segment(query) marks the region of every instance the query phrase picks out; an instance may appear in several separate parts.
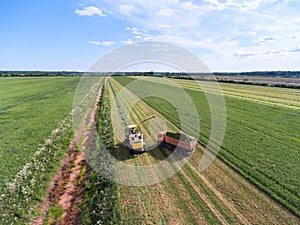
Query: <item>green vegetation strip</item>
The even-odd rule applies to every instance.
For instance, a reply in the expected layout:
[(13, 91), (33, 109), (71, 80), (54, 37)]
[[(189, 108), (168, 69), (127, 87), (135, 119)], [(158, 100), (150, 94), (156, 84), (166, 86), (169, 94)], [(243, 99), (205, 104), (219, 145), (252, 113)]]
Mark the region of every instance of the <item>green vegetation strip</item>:
[[(90, 162), (94, 170), (91, 173), (88, 178), (85, 189), (85, 202), (83, 206), (82, 218), (83, 224), (121, 224), (121, 216), (119, 202), (119, 192), (117, 184), (98, 173), (97, 171), (101, 171), (103, 172), (107, 170), (108, 174), (113, 172), (109, 169), (114, 166), (105, 161), (105, 155), (102, 148), (99, 144), (93, 152), (92, 161)], [(113, 155), (115, 154), (114, 139), (114, 135), (111, 122), (110, 111), (110, 104), (108, 94), (106, 87), (101, 96), (101, 101), (97, 115), (98, 120), (97, 125), (98, 133), (101, 140), (104, 144), (107, 151)]]
[[(298, 216), (300, 216), (300, 195), (298, 190), (300, 186), (299, 173), (300, 175), (300, 165), (298, 162), (300, 155), (300, 143), (296, 141), (300, 138), (300, 128), (298, 125), (300, 122), (300, 113), (296, 110), (280, 107), (263, 105), (248, 101), (240, 100), (235, 98), (225, 97), (227, 112), (227, 126), (226, 133), (221, 150), (218, 155), (219, 157), (246, 178), (263, 190)], [(210, 112), (208, 103), (203, 92), (189, 89), (185, 89), (194, 102), (199, 114), (200, 122), (200, 136), (199, 140), (202, 144), (206, 144), (210, 134)], [(161, 99), (155, 98), (147, 98), (143, 100), (173, 123), (179, 127), (181, 122), (169, 103)], [(158, 93), (163, 89), (167, 89), (166, 85), (145, 81), (141, 81), (141, 85), (131, 90), (134, 93), (143, 93), (150, 90)], [(116, 77), (115, 79), (124, 86), (135, 79), (125, 77)]]

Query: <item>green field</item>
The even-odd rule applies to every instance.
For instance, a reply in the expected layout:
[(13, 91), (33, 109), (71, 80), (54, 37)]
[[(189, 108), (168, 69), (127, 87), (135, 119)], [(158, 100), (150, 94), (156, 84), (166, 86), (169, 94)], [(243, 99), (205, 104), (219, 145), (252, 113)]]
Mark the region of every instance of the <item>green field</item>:
[[(275, 105), (281, 102), (281, 99), (272, 98), (273, 104), (265, 103), (254, 101), (262, 95), (263, 89), (260, 89), (260, 96), (252, 94), (251, 99), (242, 99), (235, 96), (225, 96), (227, 112), (227, 125), (225, 138), (220, 152), (218, 156), (225, 162), (265, 192), (299, 216), (300, 200), (299, 190), (300, 184), (299, 178), (300, 170), (300, 166), (298, 162), (300, 155), (300, 115), (299, 110), (283, 106)], [(194, 85), (193, 81), (185, 81), (184, 88), (185, 90), (193, 100), (200, 117), (200, 142), (205, 145), (210, 134), (210, 112), (206, 98), (203, 92), (193, 89)], [(173, 107), (163, 99), (155, 98), (145, 98), (145, 102), (164, 116), (171, 122), (180, 127), (179, 120)], [(138, 85), (129, 90), (138, 95), (139, 94), (152, 91), (157, 92), (166, 88), (159, 78), (151, 78), (151, 80), (140, 80)], [(125, 77), (116, 77), (115, 79), (124, 86), (135, 79)], [(295, 90), (291, 89), (285, 89), (286, 99), (293, 99)], [(273, 95), (282, 90), (281, 88), (265, 88), (265, 95), (273, 91)], [(290, 100), (288, 106), (296, 106), (299, 100)], [(236, 89), (231, 91), (238, 96), (240, 86), (236, 85)], [(216, 93), (208, 93), (213, 95)]]
[[(217, 158), (205, 171), (199, 172), (198, 167), (211, 132), (211, 110), (204, 90), (208, 96), (220, 95), (211, 82), (201, 82), (202, 92), (194, 81), (151, 77), (118, 77), (106, 78), (95, 76), (86, 76), (84, 80), (79, 77), (54, 77), (0, 78), (0, 170), (0, 224), (28, 224), (32, 219), (47, 216), (43, 223), (48, 224), (54, 209), (58, 210), (57, 221), (66, 212), (67, 217), (75, 215), (77, 208), (81, 212), (79, 216), (83, 224), (109, 223), (138, 224), (299, 224), (300, 211), (299, 179), (300, 167), (298, 161), (300, 154), (300, 112), (300, 90), (250, 85), (220, 83), (225, 98), (227, 117), (227, 126), (224, 140)], [(159, 145), (146, 153), (131, 156), (119, 136), (127, 124), (134, 124), (152, 115), (166, 123), (167, 129), (178, 133), (183, 126), (185, 132), (193, 136), (196, 130), (194, 117), (187, 109), (189, 104), (180, 98), (181, 93), (177, 92), (172, 83), (179, 85), (189, 96), (198, 113), (200, 126), (199, 141), (202, 145), (198, 145), (189, 162), (175, 174), (167, 179), (152, 185), (140, 186), (131, 186), (114, 183), (92, 169), (96, 168), (105, 173), (110, 171), (111, 166), (99, 144), (93, 142), (94, 136), (90, 132), (91, 124), (96, 125), (100, 139), (115, 157), (126, 164), (147, 166), (163, 161), (173, 152)], [(84, 195), (83, 203), (74, 201), (70, 206), (70, 211), (63, 209), (59, 204), (61, 196), (51, 200), (51, 207), (45, 211), (41, 210), (48, 202), (42, 197), (46, 194), (51, 177), (57, 177), (56, 170), (66, 175), (58, 178), (62, 188), (48, 195), (63, 196), (72, 193), (74, 199), (79, 199), (76, 193), (69, 192), (69, 185), (73, 185), (78, 192)], [(157, 133), (163, 130), (155, 119), (143, 124), (140, 128), (146, 140), (147, 147), (157, 143)], [(89, 163), (82, 161), (75, 162), (76, 157), (69, 155), (68, 147), (73, 136), (72, 125), (75, 121), (76, 134), (79, 138), (74, 151), (83, 155), (88, 152), (81, 150), (88, 146), (95, 157), (89, 161), (89, 155), (84, 156)], [(136, 177), (138, 182), (146, 181), (148, 177), (122, 170), (115, 166), (116, 178)], [(151, 179), (166, 173), (168, 169), (161, 167), (147, 175)], [(63, 157), (72, 158), (67, 167), (60, 167)], [(175, 107), (163, 97), (169, 95), (178, 102)], [(138, 98), (141, 94), (156, 93), (156, 97)], [(135, 99), (137, 100), (126, 119), (126, 111)], [(98, 95), (98, 88), (104, 83), (102, 95)], [(81, 178), (74, 176), (73, 171), (80, 171)], [(101, 96), (99, 103), (94, 105), (97, 96)], [(137, 86), (126, 86), (136, 80)], [(71, 114), (74, 99), (77, 105)], [(177, 165), (176, 161), (172, 169), (176, 170)], [(112, 107), (116, 100), (117, 108)], [(94, 111), (96, 117), (91, 116)], [(84, 181), (83, 185), (76, 186)]]
[(72, 108), (74, 94), (80, 78), (78, 77), (64, 77), (46, 78), (0, 78), (0, 171), (0, 192), (4, 185), (13, 178), (23, 167), (38, 149), (39, 145), (44, 143), (51, 133), (66, 116), (71, 112)]

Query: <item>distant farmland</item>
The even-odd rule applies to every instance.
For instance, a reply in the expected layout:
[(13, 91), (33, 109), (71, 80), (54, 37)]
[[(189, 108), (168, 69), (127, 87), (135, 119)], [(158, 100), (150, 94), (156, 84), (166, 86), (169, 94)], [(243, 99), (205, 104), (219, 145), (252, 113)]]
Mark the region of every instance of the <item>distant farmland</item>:
[(248, 76), (216, 76), (218, 80), (229, 81), (236, 81), (248, 83), (252, 83), (263, 84), (261, 83), (268, 84), (277, 84), (296, 85), (300, 85), (300, 80), (299, 78), (289, 77), (266, 77)]

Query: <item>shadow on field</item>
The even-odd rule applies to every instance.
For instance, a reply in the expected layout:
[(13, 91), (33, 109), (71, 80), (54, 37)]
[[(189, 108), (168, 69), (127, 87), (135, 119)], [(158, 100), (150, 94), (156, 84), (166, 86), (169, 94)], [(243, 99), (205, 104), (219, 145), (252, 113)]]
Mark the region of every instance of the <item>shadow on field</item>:
[(183, 160), (183, 159), (187, 157), (183, 155), (178, 151), (172, 151), (166, 148), (164, 148), (160, 146), (154, 149), (147, 151), (143, 153), (135, 153), (134, 155), (130, 155), (129, 151), (123, 143), (118, 143), (115, 147), (115, 156), (117, 160), (121, 161), (125, 161), (138, 157), (143, 154), (147, 154), (152, 158), (157, 159), (154, 161), (162, 161), (166, 160), (171, 163)]
[(115, 158), (120, 161), (125, 161), (131, 159), (132, 157), (129, 152), (129, 151), (123, 143), (117, 143), (119, 144), (115, 145)]
[(160, 146), (155, 149), (147, 152), (148, 154), (154, 158), (155, 158), (161, 161), (165, 160), (171, 163), (183, 160), (183, 159), (187, 157), (183, 155), (178, 151), (173, 151), (163, 147)]

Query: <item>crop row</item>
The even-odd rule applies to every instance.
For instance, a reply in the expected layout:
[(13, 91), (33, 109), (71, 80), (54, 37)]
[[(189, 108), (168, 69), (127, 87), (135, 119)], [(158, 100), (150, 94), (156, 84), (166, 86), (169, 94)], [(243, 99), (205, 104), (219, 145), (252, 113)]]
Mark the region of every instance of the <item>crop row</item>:
[[(176, 210), (172, 212), (167, 212), (168, 205), (175, 205), (182, 214), (181, 218), (177, 218), (175, 223), (180, 224), (184, 222), (187, 223), (199, 224), (196, 211), (201, 213), (201, 221), (206, 221), (212, 223), (217, 223), (218, 219), (214, 218), (213, 213), (207, 209), (207, 204), (197, 194), (180, 172), (171, 179), (162, 183), (154, 185), (150, 185), (139, 187), (129, 187), (125, 185), (120, 185), (122, 208), (122, 218), (124, 222), (130, 224), (134, 223), (147, 224), (165, 223), (167, 224), (175, 219)], [(125, 150), (125, 147), (121, 143), (118, 147), (118, 154), (122, 154), (121, 158), (134, 165), (142, 165), (155, 164), (164, 158), (169, 157), (170, 151), (159, 147), (151, 150), (147, 153), (135, 156), (129, 156), (128, 150)], [(111, 79), (111, 90), (114, 100), (117, 104), (119, 112), (118, 113), (121, 118), (121, 122), (125, 125), (127, 121), (124, 117), (125, 114), (123, 110), (130, 105), (130, 99), (135, 99), (134, 94), (128, 90), (120, 92), (123, 86)], [(136, 123), (151, 114), (161, 117), (157, 112), (142, 101), (139, 101), (131, 110), (128, 116), (131, 123)], [(145, 176), (154, 177), (166, 173), (166, 170), (170, 169), (175, 171), (178, 166), (174, 165), (167, 169), (163, 165), (158, 169), (153, 169), (151, 174)], [(145, 138), (154, 137), (156, 142), (156, 135), (151, 135), (151, 130), (145, 125), (140, 127)], [(168, 123), (168, 129), (179, 130), (173, 126), (166, 120), (164, 122)], [(135, 178), (141, 181), (147, 179), (141, 174)], [(162, 196), (168, 199), (168, 202), (160, 201)], [(180, 193), (185, 193), (183, 198)], [(136, 210), (141, 213), (136, 215)], [(134, 175), (130, 175), (132, 179)], [(129, 205), (128, 201), (132, 202)]]
[[(271, 105), (278, 105), (282, 106), (295, 108), (299, 108), (300, 92), (299, 90), (290, 89), (286, 89), (282, 90), (282, 88), (263, 87), (249, 86), (253, 88), (250, 88), (246, 85), (221, 84), (222, 92), (223, 95), (232, 97), (254, 101)], [(208, 92), (215, 93), (216, 91), (214, 87), (215, 83), (209, 82), (195, 82), (190, 80), (188, 81), (181, 81), (173, 80), (177, 83), (183, 87), (188, 89), (192, 89), (196, 90), (199, 89), (199, 83), (201, 86), (202, 90)]]
[[(299, 164), (297, 160), (299, 157), (299, 142), (294, 141), (299, 139), (300, 128), (295, 121), (299, 118), (296, 110), (262, 105), (248, 101), (244, 101), (233, 98), (225, 97), (227, 112), (227, 125), (225, 138), (220, 152), (218, 156), (233, 168), (279, 202), (285, 206), (297, 215), (300, 215), (299, 194), (298, 190), (299, 184), (297, 177), (299, 173)], [(200, 129), (199, 140), (202, 144), (206, 144), (210, 134), (210, 111), (208, 103), (204, 94), (200, 91), (184, 89), (192, 99), (197, 109), (200, 119)], [(150, 97), (143, 100), (173, 123), (180, 127), (180, 121), (173, 107), (164, 100)], [(136, 94), (152, 91), (159, 93), (162, 89), (171, 89), (162, 84), (145, 81), (141, 81), (140, 85), (129, 90)], [(124, 77), (116, 78), (116, 80), (125, 86), (134, 79)], [(186, 105), (183, 101), (181, 105)]]
[[(230, 224), (261, 224), (298, 224), (296, 219), (267, 197), (227, 166), (219, 160), (215, 160), (213, 164), (205, 171), (201, 174), (197, 169), (203, 152), (198, 147), (192, 158), (186, 166), (174, 176), (159, 184), (142, 187), (131, 187), (120, 185), (120, 198), (122, 209), (122, 219), (125, 224), (147, 224), (152, 223), (181, 224), (185, 223), (202, 224), (206, 222), (214, 224), (225, 220)], [(124, 160), (128, 163), (134, 165), (144, 165), (155, 164), (165, 159), (170, 155), (170, 151), (164, 148), (157, 148), (133, 157), (129, 156), (128, 151), (122, 144), (116, 144), (119, 159)], [(136, 103), (129, 113), (129, 119), (131, 123), (135, 123), (150, 115), (154, 115), (167, 123), (169, 129), (176, 131), (179, 129), (171, 125), (168, 120), (151, 107), (145, 103), (146, 98)], [(124, 89), (122, 85), (113, 79), (109, 79), (112, 89), (112, 101), (115, 102), (120, 99), (119, 115), (121, 118), (124, 114), (123, 109), (128, 107), (132, 99), (138, 98), (131, 91)], [(151, 123), (147, 123), (140, 127), (145, 138), (152, 137), (156, 138), (154, 130), (155, 125), (151, 129), (147, 129)], [(154, 177), (162, 173), (165, 173), (167, 169), (162, 166), (160, 171), (154, 170), (145, 176)], [(160, 106), (166, 110), (177, 111), (167, 102), (162, 102), (156, 101), (156, 103), (164, 103)], [(143, 180), (148, 179), (141, 174), (138, 179)], [(119, 130), (118, 126), (114, 123), (114, 129)], [(176, 206), (171, 211), (169, 206)], [(159, 92), (163, 96), (164, 89)], [(126, 175), (126, 171), (120, 173)], [(157, 98), (151, 98), (156, 100), (160, 100)], [(141, 213), (136, 214), (137, 211)], [(139, 85), (143, 84), (138, 82)]]

